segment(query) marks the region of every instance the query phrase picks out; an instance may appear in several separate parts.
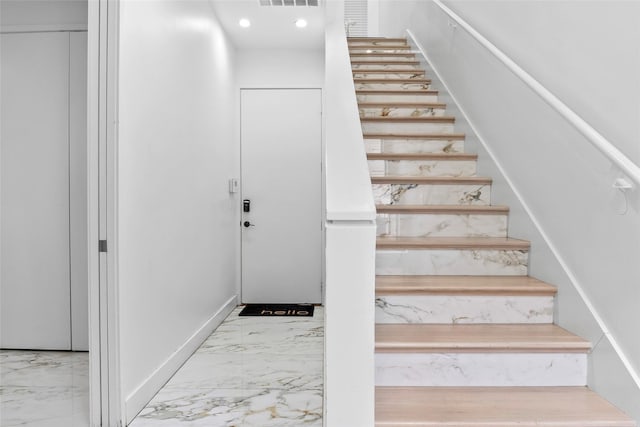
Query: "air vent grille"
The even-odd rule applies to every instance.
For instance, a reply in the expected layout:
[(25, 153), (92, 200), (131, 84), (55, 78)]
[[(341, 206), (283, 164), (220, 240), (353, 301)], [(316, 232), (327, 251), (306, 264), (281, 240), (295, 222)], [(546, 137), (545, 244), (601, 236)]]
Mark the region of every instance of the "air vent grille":
[(368, 37), (368, 0), (346, 0), (344, 3), (344, 13), (345, 25), (348, 36), (355, 37)]
[(262, 6), (304, 6), (315, 7), (319, 6), (319, 0), (259, 0), (259, 4)]

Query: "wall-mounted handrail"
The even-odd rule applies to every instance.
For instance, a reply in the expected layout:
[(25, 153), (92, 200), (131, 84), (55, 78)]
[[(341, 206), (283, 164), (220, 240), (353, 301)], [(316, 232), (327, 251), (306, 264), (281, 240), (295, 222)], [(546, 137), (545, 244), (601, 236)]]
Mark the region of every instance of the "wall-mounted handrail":
[(634, 181), (636, 185), (640, 185), (640, 168), (601, 134), (597, 131), (540, 83), (476, 30), (468, 23), (439, 0), (431, 0), (445, 13), (497, 58), (536, 93), (579, 131), (597, 149), (622, 171), (627, 177)]

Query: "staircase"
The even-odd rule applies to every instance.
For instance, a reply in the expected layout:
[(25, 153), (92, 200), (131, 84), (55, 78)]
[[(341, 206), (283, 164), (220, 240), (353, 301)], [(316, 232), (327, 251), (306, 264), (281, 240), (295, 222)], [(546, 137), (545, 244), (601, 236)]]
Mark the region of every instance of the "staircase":
[(507, 236), (509, 207), (491, 205), (491, 178), (476, 175), (477, 156), (463, 152), (465, 135), (455, 132), (455, 117), (451, 117), (405, 39), (349, 38), (349, 50), (378, 216), (376, 275), (376, 426), (581, 426), (635, 426), (635, 422), (586, 387), (588, 342), (553, 324), (555, 287), (528, 276), (529, 242)]

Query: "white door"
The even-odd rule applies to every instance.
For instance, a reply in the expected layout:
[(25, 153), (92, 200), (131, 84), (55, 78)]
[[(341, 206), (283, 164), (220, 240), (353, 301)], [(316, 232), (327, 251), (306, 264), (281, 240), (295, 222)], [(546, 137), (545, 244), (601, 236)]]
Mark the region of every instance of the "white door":
[(59, 33), (36, 33), (4, 34), (0, 36), (1, 64), (1, 119), (0, 148), (1, 168), (0, 279), (0, 348), (75, 350), (88, 350), (87, 334), (86, 219), (85, 173), (86, 155), (86, 91), (82, 86), (86, 81), (86, 34)]
[(321, 303), (321, 89), (247, 89), (241, 91), (241, 143), (242, 199), (249, 201), (249, 212), (242, 211), (242, 302), (250, 303)]

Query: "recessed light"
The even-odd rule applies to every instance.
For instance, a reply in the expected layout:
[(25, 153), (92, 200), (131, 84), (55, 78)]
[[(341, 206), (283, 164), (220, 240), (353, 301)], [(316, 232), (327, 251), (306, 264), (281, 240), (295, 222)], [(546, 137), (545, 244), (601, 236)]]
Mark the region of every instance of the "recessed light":
[(296, 27), (301, 28), (303, 28), (307, 26), (307, 21), (303, 19), (298, 19), (295, 23)]
[(247, 28), (251, 26), (251, 23), (249, 19), (243, 18), (239, 20), (239, 25), (244, 28)]

